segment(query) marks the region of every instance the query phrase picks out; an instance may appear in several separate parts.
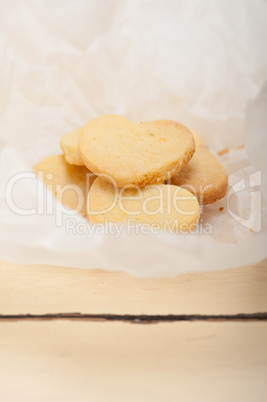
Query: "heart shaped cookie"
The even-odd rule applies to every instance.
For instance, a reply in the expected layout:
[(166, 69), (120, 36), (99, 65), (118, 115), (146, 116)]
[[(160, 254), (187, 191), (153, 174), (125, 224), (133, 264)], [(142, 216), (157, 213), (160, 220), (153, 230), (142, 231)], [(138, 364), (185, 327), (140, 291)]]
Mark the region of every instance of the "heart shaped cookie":
[(113, 115), (105, 115), (100, 117), (92, 119), (82, 128), (79, 140), (79, 148), (82, 159), (87, 168), (96, 174), (105, 174), (105, 180), (113, 183), (115, 181), (117, 187), (134, 186), (144, 186), (148, 184), (160, 183), (176, 174), (186, 165), (193, 155), (195, 150), (195, 146), (193, 137), (190, 131), (184, 126), (178, 123), (175, 126), (167, 121), (163, 124), (157, 122), (133, 123), (124, 117)]
[(200, 210), (198, 202), (195, 196), (187, 190), (175, 186), (162, 184), (156, 185), (150, 185), (140, 188), (118, 188), (98, 177), (94, 182), (88, 195), (87, 212), (87, 216), (90, 221), (103, 223), (110, 222), (137, 223), (149, 225), (156, 229), (175, 232), (179, 231), (188, 232), (192, 231), (195, 227), (199, 219), (200, 214)]

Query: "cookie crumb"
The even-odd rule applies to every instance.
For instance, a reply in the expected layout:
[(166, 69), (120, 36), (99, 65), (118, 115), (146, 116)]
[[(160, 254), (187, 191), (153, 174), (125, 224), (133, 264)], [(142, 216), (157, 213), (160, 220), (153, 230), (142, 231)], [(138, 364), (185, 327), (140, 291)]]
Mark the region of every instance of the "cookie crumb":
[(219, 210), (219, 211), (223, 211), (224, 209), (224, 207), (220, 207)]
[(253, 227), (251, 227), (250, 230), (251, 233), (253, 231)]
[(217, 152), (219, 156), (220, 155), (224, 155), (224, 154), (229, 152), (229, 148), (226, 148), (222, 149), (223, 150)]
[(243, 144), (239, 146), (235, 149), (238, 150), (244, 149), (244, 144)]

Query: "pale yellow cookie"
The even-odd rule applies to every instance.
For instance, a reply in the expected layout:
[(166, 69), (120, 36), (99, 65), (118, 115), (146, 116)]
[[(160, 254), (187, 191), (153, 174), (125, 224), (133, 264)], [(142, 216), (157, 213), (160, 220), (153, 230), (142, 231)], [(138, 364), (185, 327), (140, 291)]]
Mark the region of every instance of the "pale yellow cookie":
[(171, 178), (170, 183), (187, 189), (196, 196), (201, 204), (208, 204), (213, 203), (225, 196), (228, 184), (228, 178), (225, 169), (216, 157), (207, 150), (201, 147), (198, 147), (193, 157), (182, 171), (175, 176)]
[(74, 130), (63, 135), (60, 142), (61, 148), (65, 156), (65, 160), (70, 164), (80, 166), (84, 166), (83, 160), (82, 160), (78, 146), (80, 133), (81, 133), (81, 128), (78, 128)]
[(139, 223), (148, 225), (155, 229), (160, 229), (174, 232), (179, 231), (188, 232), (194, 229), (199, 219), (200, 213), (200, 209), (196, 197), (186, 190), (175, 186), (162, 184), (154, 185), (150, 185), (140, 188), (117, 188), (98, 177), (94, 182), (88, 195), (87, 213), (89, 221), (102, 223), (109, 222), (121, 223), (120, 222), (135, 224)]
[(86, 167), (80, 167), (71, 165), (66, 162), (63, 155), (53, 155), (55, 156), (50, 156), (44, 159), (35, 165), (33, 169), (38, 176), (48, 187), (65, 207), (76, 210), (85, 216), (86, 208), (86, 198), (89, 188), (96, 176), (91, 173)]
[(106, 175), (105, 180), (112, 182), (114, 179), (118, 187), (133, 186), (144, 186), (148, 184), (160, 183), (176, 174), (184, 167), (194, 154), (195, 146), (193, 137), (189, 129), (179, 123), (175, 126), (167, 122), (163, 125), (156, 122), (138, 123), (133, 123), (123, 117), (114, 115), (105, 115), (93, 119), (86, 124), (82, 129), (79, 141), (79, 147), (83, 161), (87, 168), (98, 175), (102, 173)]

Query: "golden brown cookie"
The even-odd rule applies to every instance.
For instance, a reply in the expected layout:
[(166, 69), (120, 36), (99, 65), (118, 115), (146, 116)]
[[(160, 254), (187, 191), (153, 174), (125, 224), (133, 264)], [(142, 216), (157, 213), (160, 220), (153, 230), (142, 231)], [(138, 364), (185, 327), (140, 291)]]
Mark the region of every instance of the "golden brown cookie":
[(211, 204), (224, 197), (226, 193), (228, 184), (228, 178), (225, 169), (216, 157), (207, 150), (201, 147), (198, 147), (193, 157), (182, 171), (175, 176), (171, 178), (170, 183), (184, 188), (193, 193), (198, 199), (200, 204)]
[(185, 232), (192, 231), (195, 227), (199, 219), (200, 213), (200, 209), (196, 197), (186, 190), (175, 186), (162, 184), (154, 185), (150, 185), (140, 188), (117, 188), (98, 177), (94, 182), (88, 195), (88, 202), (87, 207), (88, 219), (92, 222), (107, 223), (105, 222), (145, 224), (157, 229), (174, 232), (179, 231)]
[(80, 212), (85, 216), (86, 208), (86, 198), (89, 188), (96, 176), (95, 176), (85, 167), (74, 166), (67, 163), (63, 155), (53, 155), (55, 156), (50, 156), (44, 159), (35, 165), (33, 169), (40, 179), (45, 183), (63, 205), (71, 209), (75, 209)]
[(84, 166), (83, 160), (82, 160), (78, 146), (80, 133), (81, 133), (81, 128), (78, 128), (74, 130), (63, 135), (60, 142), (61, 148), (65, 156), (65, 160), (70, 164), (80, 166)]
[(133, 186), (144, 186), (148, 184), (153, 184), (160, 183), (178, 173), (188, 162), (194, 154), (195, 146), (193, 137), (190, 131), (184, 126), (178, 123), (175, 126), (167, 122), (163, 125), (156, 122), (138, 123), (133, 123), (124, 117), (113, 115), (105, 115), (93, 119), (86, 124), (82, 129), (79, 141), (79, 147), (82, 159), (87, 168), (98, 175), (102, 173), (106, 174), (105, 180), (112, 182), (114, 179), (118, 187)]

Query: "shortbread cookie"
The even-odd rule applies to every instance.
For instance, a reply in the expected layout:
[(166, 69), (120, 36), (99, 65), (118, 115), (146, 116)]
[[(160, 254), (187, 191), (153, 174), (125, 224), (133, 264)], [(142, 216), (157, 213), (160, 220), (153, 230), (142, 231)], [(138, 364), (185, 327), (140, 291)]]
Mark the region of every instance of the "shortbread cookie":
[[(195, 147), (202, 146), (203, 146), (203, 142), (201, 136), (194, 130), (190, 129), (190, 131), (193, 136), (195, 144)], [(154, 122), (158, 124), (160, 124), (164, 126), (167, 124), (172, 124), (177, 127), (181, 126), (179, 125), (181, 124), (177, 122), (172, 120), (156, 120), (152, 122)]]
[(124, 117), (113, 115), (105, 115), (100, 117), (92, 119), (82, 129), (79, 141), (79, 147), (83, 161), (87, 168), (98, 175), (102, 173), (106, 175), (105, 180), (111, 182), (115, 181), (118, 187), (133, 186), (144, 186), (148, 184), (160, 183), (176, 174), (184, 167), (194, 154), (195, 146), (193, 137), (190, 131), (184, 126), (178, 123), (177, 126), (167, 123), (163, 125), (156, 122), (150, 122), (137, 124), (131, 122)]
[(81, 128), (78, 128), (74, 130), (63, 135), (60, 142), (61, 148), (65, 156), (65, 160), (70, 164), (80, 166), (84, 166), (83, 160), (82, 160), (78, 146), (80, 133), (81, 133)]
[(80, 212), (85, 216), (86, 206), (86, 198), (89, 188), (96, 176), (91, 173), (86, 167), (80, 167), (71, 165), (66, 162), (63, 155), (56, 155), (45, 158), (34, 166), (34, 171), (38, 176), (48, 187), (54, 194), (59, 201), (66, 207), (71, 209), (75, 209)]
[(201, 204), (208, 204), (213, 203), (225, 196), (228, 184), (228, 178), (225, 169), (216, 157), (207, 150), (201, 147), (198, 147), (193, 157), (183, 170), (178, 174), (170, 179), (170, 183), (187, 189), (196, 196)]
[[(78, 145), (79, 143), (79, 138), (82, 128), (78, 128), (74, 130), (63, 135), (60, 142), (61, 148), (65, 156), (66, 161), (71, 164), (79, 166), (84, 166), (83, 160), (82, 160)], [(189, 129), (192, 134), (195, 142), (195, 146), (203, 146), (203, 142), (201, 137), (195, 130)], [(160, 120), (154, 121), (158, 124), (164, 124), (164, 125), (168, 122), (177, 126), (177, 122), (169, 120)]]
[(88, 195), (87, 213), (89, 221), (105, 223), (108, 222), (140, 223), (149, 225), (156, 229), (162, 229), (168, 231), (192, 231), (195, 227), (199, 219), (200, 214), (200, 210), (198, 202), (195, 196), (186, 190), (175, 186), (162, 184), (154, 185), (150, 185), (140, 188), (118, 188), (98, 177), (94, 182)]

